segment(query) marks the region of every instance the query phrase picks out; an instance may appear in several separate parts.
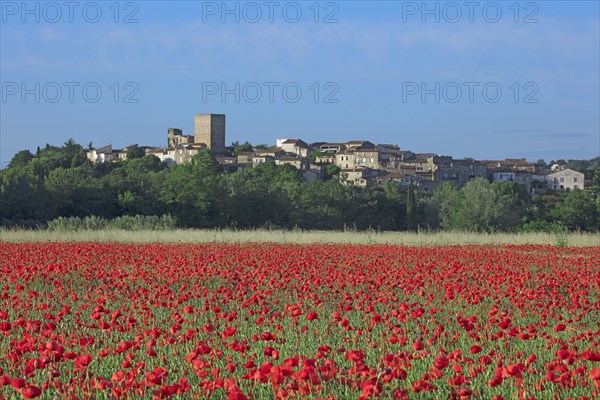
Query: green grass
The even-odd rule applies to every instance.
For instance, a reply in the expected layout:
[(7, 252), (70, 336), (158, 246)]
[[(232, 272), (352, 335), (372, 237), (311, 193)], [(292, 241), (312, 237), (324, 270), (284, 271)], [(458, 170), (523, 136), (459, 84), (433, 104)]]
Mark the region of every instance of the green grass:
[[(557, 245), (565, 243), (565, 237), (558, 238), (556, 234), (544, 233), (495, 233), (491, 234), (467, 232), (421, 232), (329, 231), (273, 230), (186, 230), (180, 229), (160, 231), (146, 230), (135, 231), (119, 230), (89, 230), (69, 232), (38, 230), (11, 230), (1, 229), (0, 240), (11, 242), (74, 241), (111, 242), (134, 242), (138, 243), (161, 242), (260, 242), (287, 243), (350, 243), (373, 244), (438, 245), (469, 244), (543, 244)], [(566, 245), (571, 246), (600, 246), (600, 233), (571, 233), (566, 236)]]

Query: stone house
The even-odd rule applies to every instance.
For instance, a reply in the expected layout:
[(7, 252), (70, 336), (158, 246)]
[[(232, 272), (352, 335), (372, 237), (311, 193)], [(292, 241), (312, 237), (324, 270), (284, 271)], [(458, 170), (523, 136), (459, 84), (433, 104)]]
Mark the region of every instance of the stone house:
[(169, 128), (167, 136), (168, 147), (173, 148), (177, 147), (183, 144), (189, 144), (194, 143), (194, 136), (189, 136), (183, 135), (182, 130), (177, 128)]
[(184, 144), (180, 145), (173, 149), (172, 153), (173, 155), (173, 159), (175, 163), (184, 163), (191, 162), (193, 156), (204, 150), (208, 150), (206, 144), (202, 143), (193, 143), (191, 144)]
[(563, 169), (558, 171), (552, 171), (546, 174), (545, 173), (547, 187), (551, 189), (563, 191), (568, 191), (580, 189), (584, 189), (585, 187), (584, 174), (580, 172), (575, 171), (571, 169)]
[(309, 162), (307, 158), (303, 157), (284, 157), (286, 156), (275, 159), (275, 164), (278, 165), (291, 165), (302, 171), (307, 169), (309, 165)]
[(358, 187), (366, 187), (369, 179), (374, 178), (378, 176), (378, 171), (370, 168), (355, 168), (353, 169), (341, 169), (339, 177), (340, 181), (347, 184), (353, 184)]
[(335, 154), (322, 154), (315, 157), (315, 162), (321, 164), (335, 164), (336, 162), (336, 158)]
[(492, 181), (500, 183), (505, 182), (512, 182), (521, 184), (526, 186), (527, 191), (531, 193), (533, 186), (534, 176), (531, 172), (527, 171), (513, 170), (507, 171), (497, 171), (492, 173)]
[(237, 156), (237, 162), (239, 163), (246, 164), (250, 164), (252, 163), (252, 159), (256, 154), (253, 152), (239, 152)]
[(422, 180), (420, 177), (407, 175), (399, 172), (385, 172), (372, 179), (375, 182), (380, 186), (385, 186), (389, 182), (393, 183), (402, 187), (408, 187), (412, 183), (416, 187), (420, 186)]
[(314, 149), (315, 148), (317, 149), (322, 153), (336, 153), (345, 150), (347, 146), (346, 145), (345, 143), (339, 143), (327, 142), (325, 143), (316, 143), (312, 145)]
[(336, 153), (335, 156), (336, 160), (335, 164), (341, 168), (339, 169), (346, 170), (354, 170), (354, 152), (347, 150), (343, 150)]
[(487, 160), (483, 161), (487, 167), (490, 172), (501, 171), (524, 171), (532, 173), (540, 171), (540, 165), (535, 163), (530, 163), (524, 158), (520, 159), (516, 159), (494, 160)]
[(266, 148), (262, 148), (258, 147), (253, 150), (256, 156), (262, 157), (269, 156), (275, 158), (282, 157), (285, 153), (285, 151), (280, 147), (275, 146), (275, 147)]
[(270, 155), (255, 155), (252, 159), (252, 163), (253, 165), (257, 165), (262, 163), (271, 162), (275, 163), (275, 157), (274, 157)]
[(374, 148), (368, 148), (359, 147), (355, 148), (350, 148), (336, 153), (336, 164), (342, 169), (346, 169), (351, 170), (359, 168), (364, 168), (379, 169), (380, 167), (379, 156), (380, 154), (378, 149)]
[(406, 166), (410, 166), (414, 167), (416, 175), (421, 177), (424, 180), (431, 181), (435, 181), (435, 174), (438, 169), (444, 166), (450, 166), (452, 162), (452, 157), (437, 155), (429, 153), (423, 154), (416, 154), (414, 158), (399, 163), (399, 168), (405, 168)]
[(354, 140), (356, 141), (352, 141), (346, 142), (346, 148), (349, 149), (356, 149), (360, 148), (367, 149), (375, 149), (377, 148), (374, 143), (364, 140)]
[(404, 164), (404, 163), (399, 165), (395, 172), (399, 173), (402, 176), (406, 176), (415, 177), (417, 176), (416, 167), (416, 166), (409, 164)]
[(295, 154), (302, 157), (307, 157), (310, 149), (309, 145), (305, 142), (300, 139), (277, 139), (277, 147), (280, 147), (284, 152), (288, 153)]
[(400, 147), (398, 145), (392, 144), (377, 144), (376, 147), (380, 152), (398, 152), (400, 151)]
[(394, 172), (399, 172), (402, 163), (414, 158), (414, 153), (407, 151), (403, 151), (389, 148), (390, 145), (378, 145), (379, 155), (380, 168), (387, 171)]
[(108, 145), (93, 149), (86, 152), (87, 158), (92, 162), (96, 163), (100, 163), (113, 161), (117, 158), (117, 154), (121, 151), (119, 150), (113, 150), (112, 145)]
[(307, 183), (319, 180), (323, 180), (324, 176), (324, 166), (312, 163), (307, 160), (307, 165), (305, 168), (300, 170), (302, 177), (304, 183)]
[(232, 164), (237, 163), (237, 157), (232, 157), (219, 154), (218, 154), (214, 156), (216, 162), (220, 164)]
[(171, 148), (153, 148), (155, 149), (150, 149), (146, 151), (146, 155), (153, 155), (157, 157), (160, 161), (165, 163), (169, 166), (173, 164), (175, 161), (174, 162), (175, 154), (175, 149)]
[(117, 150), (113, 150), (113, 153), (115, 157), (114, 159), (117, 160), (126, 160), (127, 158), (127, 152), (129, 148), (133, 147), (137, 147), (137, 144), (134, 144)]
[(487, 169), (485, 165), (476, 161), (460, 160), (454, 160), (448, 164), (440, 164), (436, 169), (434, 173), (434, 181), (439, 184), (443, 183), (445, 181), (453, 182), (456, 188), (460, 188), (466, 184), (467, 182), (476, 178), (487, 178)]

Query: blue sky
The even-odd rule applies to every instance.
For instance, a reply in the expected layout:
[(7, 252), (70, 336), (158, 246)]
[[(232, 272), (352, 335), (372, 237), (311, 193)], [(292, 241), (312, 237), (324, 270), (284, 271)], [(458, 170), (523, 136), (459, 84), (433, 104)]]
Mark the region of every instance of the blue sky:
[(524, 157), (529, 159), (592, 158), (600, 154), (600, 14), (598, 1), (551, 1), (529, 2), (480, 2), (476, 7), (464, 2), (347, 1), (331, 2), (230, 2), (170, 1), (76, 2), (71, 10), (61, 2), (29, 2), (25, 11), (22, 2), (1, 1), (0, 70), (2, 88), (0, 119), (0, 158), (4, 166), (17, 151), (49, 143), (59, 145), (71, 137), (81, 144), (124, 146), (130, 144), (165, 145), (167, 127), (180, 127), (188, 134), (193, 133), (193, 113), (227, 113), (227, 142), (275, 143), (276, 138), (300, 137), (309, 142), (365, 139), (380, 143), (393, 143), (412, 151), (488, 159)]

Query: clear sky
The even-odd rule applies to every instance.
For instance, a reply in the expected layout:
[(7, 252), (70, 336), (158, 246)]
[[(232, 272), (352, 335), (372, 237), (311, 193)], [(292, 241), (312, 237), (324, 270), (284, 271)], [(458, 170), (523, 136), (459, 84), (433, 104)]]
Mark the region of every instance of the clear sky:
[(525, 157), (529, 159), (592, 158), (600, 154), (600, 14), (598, 1), (487, 2), (483, 1), (429, 2), (391, 1), (285, 2), (271, 1), (243, 2), (160, 1), (28, 2), (1, 0), (0, 71), (2, 86), (0, 125), (0, 154), (3, 167), (20, 149), (32, 149), (47, 143), (59, 145), (70, 137), (82, 144), (125, 146), (129, 144), (165, 145), (168, 127), (182, 128), (185, 134), (193, 134), (193, 113), (223, 113), (227, 115), (227, 141), (275, 144), (276, 138), (301, 138), (309, 142), (365, 139), (380, 143), (393, 143), (412, 151), (488, 159)]

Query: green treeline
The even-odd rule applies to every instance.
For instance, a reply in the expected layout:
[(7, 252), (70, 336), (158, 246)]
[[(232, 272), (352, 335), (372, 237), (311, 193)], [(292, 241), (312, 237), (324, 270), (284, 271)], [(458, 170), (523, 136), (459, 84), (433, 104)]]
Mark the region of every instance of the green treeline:
[(362, 189), (340, 183), (335, 175), (329, 174), (327, 180), (304, 183), (300, 172), (291, 166), (266, 163), (236, 172), (223, 172), (208, 152), (197, 154), (191, 163), (166, 166), (155, 156), (146, 156), (133, 148), (126, 161), (92, 164), (87, 158), (83, 147), (70, 140), (60, 147), (47, 145), (33, 154), (28, 151), (17, 152), (7, 168), (0, 172), (0, 219), (3, 226), (37, 227), (42, 226), (57, 229), (71, 216), (71, 224), (119, 219), (112, 225), (134, 227), (157, 221), (158, 226), (192, 228), (247, 228), (358, 229), (401, 230), (436, 229), (480, 231), (551, 231), (558, 226), (571, 230), (600, 231), (599, 169), (587, 170), (585, 175), (593, 178), (595, 187), (566, 193), (549, 191), (543, 196), (530, 196), (523, 185), (512, 183), (491, 183), (482, 179), (471, 181), (458, 191), (449, 183), (444, 183), (431, 194), (411, 188), (403, 189), (392, 183), (384, 187), (372, 186)]

